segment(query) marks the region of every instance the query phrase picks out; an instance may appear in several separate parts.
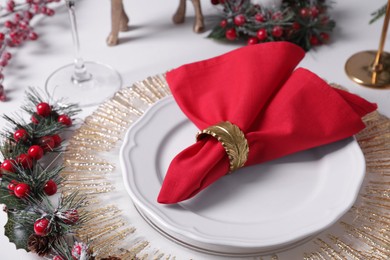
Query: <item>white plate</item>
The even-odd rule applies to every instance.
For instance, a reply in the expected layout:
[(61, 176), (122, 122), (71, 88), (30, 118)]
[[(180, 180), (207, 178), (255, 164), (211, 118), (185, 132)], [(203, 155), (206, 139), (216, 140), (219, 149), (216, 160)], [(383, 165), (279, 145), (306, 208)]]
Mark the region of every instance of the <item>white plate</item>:
[(356, 141), (352, 138), (301, 152), (270, 162), (241, 169), (233, 174), (225, 176), (190, 200), (174, 205), (162, 205), (157, 202), (157, 197), (170, 162), (177, 153), (194, 142), (197, 129), (183, 114), (171, 96), (159, 101), (151, 108), (128, 130), (120, 152), (120, 159), (126, 188), (135, 204), (147, 220), (167, 236), (181, 243), (196, 249), (216, 254), (233, 255), (254, 255), (290, 247), (328, 227), (343, 215), (353, 204), (357, 196), (365, 174), (365, 166), (364, 157)]

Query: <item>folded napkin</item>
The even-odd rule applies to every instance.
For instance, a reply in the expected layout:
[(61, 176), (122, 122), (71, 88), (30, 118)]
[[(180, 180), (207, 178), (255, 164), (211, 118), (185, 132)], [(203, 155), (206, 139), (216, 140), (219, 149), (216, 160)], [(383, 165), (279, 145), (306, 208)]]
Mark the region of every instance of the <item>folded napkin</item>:
[[(166, 77), (168, 84), (177, 103), (186, 116), (201, 130), (223, 121), (229, 121), (238, 126), (245, 135), (249, 146), (249, 154), (245, 166), (256, 164), (314, 147), (340, 140), (355, 134), (365, 127), (361, 117), (376, 109), (376, 105), (348, 92), (333, 88), (315, 74), (303, 68), (294, 69), (304, 56), (304, 51), (297, 46), (286, 42), (275, 42), (244, 47), (214, 58), (182, 66), (167, 73)], [(217, 139), (211, 136), (206, 136), (177, 155), (170, 164), (158, 197), (158, 203), (176, 203), (192, 197), (229, 172), (229, 159), (225, 150)]]

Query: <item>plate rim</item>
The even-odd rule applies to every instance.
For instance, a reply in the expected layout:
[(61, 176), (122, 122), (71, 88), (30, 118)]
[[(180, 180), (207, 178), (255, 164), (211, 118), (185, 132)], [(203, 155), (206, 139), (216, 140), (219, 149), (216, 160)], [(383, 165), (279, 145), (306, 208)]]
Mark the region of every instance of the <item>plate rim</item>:
[[(119, 153), (121, 169), (125, 187), (133, 202), (137, 207), (150, 217), (154, 218), (159, 224), (153, 223), (156, 225), (160, 224), (164, 227), (166, 232), (170, 231), (182, 236), (184, 236), (202, 243), (214, 244), (218, 246), (225, 246), (245, 248), (247, 249), (256, 247), (259, 248), (259, 246), (254, 244), (249, 244), (248, 242), (240, 243), (238, 241), (234, 241), (234, 243), (228, 243), (220, 241), (216, 241), (216, 238), (195, 236), (185, 227), (173, 222), (168, 218), (168, 220), (163, 218), (160, 213), (154, 211), (155, 208), (152, 204), (150, 208), (141, 201), (129, 185), (130, 181), (129, 177), (125, 170), (128, 166), (122, 155), (133, 146), (129, 145), (132, 140), (129, 139), (131, 135), (130, 133), (143, 126), (142, 122), (148, 117), (152, 117), (153, 115), (151, 111), (155, 113), (158, 111), (157, 107), (168, 105), (172, 102), (174, 102), (174, 98), (170, 95), (159, 100), (152, 105), (128, 128)], [(310, 229), (310, 230), (305, 229), (305, 232), (300, 232), (300, 235), (293, 238), (289, 235), (289, 239), (285, 239), (284, 243), (279, 243), (278, 245), (288, 244), (309, 236), (326, 229), (333, 225), (339, 219), (353, 206), (359, 194), (360, 189), (365, 177), (365, 160), (364, 155), (355, 137), (344, 138), (346, 139), (351, 139), (357, 149), (353, 149), (357, 152), (354, 154), (360, 158), (356, 163), (360, 163), (359, 168), (362, 172), (359, 179), (355, 180), (357, 183), (354, 193), (349, 193), (343, 204), (343, 210), (339, 211), (338, 214), (332, 214), (333, 218), (329, 219), (325, 224), (321, 224), (321, 228), (314, 230)], [(273, 247), (275, 243), (270, 243), (267, 245), (262, 245), (261, 248)], [(151, 204), (147, 200), (146, 204)]]

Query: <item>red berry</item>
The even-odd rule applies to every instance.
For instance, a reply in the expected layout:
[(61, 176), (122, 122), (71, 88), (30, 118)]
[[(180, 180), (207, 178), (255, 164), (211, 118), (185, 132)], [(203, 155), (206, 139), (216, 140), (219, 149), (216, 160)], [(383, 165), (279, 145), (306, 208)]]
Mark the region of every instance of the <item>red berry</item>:
[(55, 13), (56, 12), (52, 9), (48, 8), (45, 13), (47, 16), (53, 16)]
[(10, 60), (12, 58), (12, 54), (8, 52), (5, 52), (4, 55), (5, 59)]
[(235, 29), (233, 28), (229, 29), (228, 29), (225, 34), (225, 37), (229, 40), (235, 40), (237, 38), (237, 34)]
[(31, 20), (33, 18), (34, 14), (33, 13), (29, 11), (25, 11), (24, 14), (24, 15), (27, 20)]
[(11, 21), (8, 20), (4, 22), (4, 26), (7, 28), (11, 29), (14, 25)]
[(309, 40), (311, 45), (314, 46), (319, 45), (320, 43), (320, 42), (317, 36), (311, 35)]
[(234, 17), (234, 21), (235, 25), (240, 26), (244, 25), (246, 21), (246, 19), (244, 15), (240, 14)]
[(30, 32), (29, 36), (28, 36), (30, 40), (34, 41), (38, 39), (38, 34), (34, 32)]
[(217, 5), (221, 2), (218, 0), (211, 0), (211, 2), (213, 5)]
[(49, 230), (49, 224), (50, 224), (49, 220), (45, 218), (42, 218), (35, 221), (34, 226), (34, 231), (37, 235), (42, 236), (44, 236), (48, 234)]
[(27, 154), (19, 154), (21, 155), (17, 156), (16, 160), (23, 168), (27, 169), (31, 169), (33, 165), (32, 158)]
[(300, 9), (300, 16), (304, 18), (308, 17), (310, 14), (310, 10), (307, 8), (304, 8)]
[(5, 34), (4, 33), (0, 33), (0, 41), (3, 41), (5, 38)]
[(268, 36), (267, 31), (265, 28), (261, 28), (263, 29), (259, 29), (257, 32), (257, 38), (261, 41), (262, 41), (266, 40)]
[(50, 136), (43, 136), (45, 137), (41, 137), (38, 141), (39, 146), (41, 146), (44, 151), (44, 152), (48, 152), (53, 150), (55, 146), (55, 143), (52, 137)]
[(281, 37), (283, 33), (283, 28), (279, 26), (274, 26), (272, 30), (272, 35), (277, 38)]
[(27, 184), (23, 183), (18, 183), (14, 189), (14, 192), (15, 196), (19, 198), (23, 198), (27, 196), (30, 192), (30, 186)]
[(48, 103), (44, 102), (40, 103), (36, 106), (37, 115), (38, 114), (40, 116), (45, 117), (49, 116), (52, 110), (51, 109), (50, 105)]
[(254, 37), (250, 37), (248, 40), (247, 44), (250, 45), (254, 45), (258, 43), (258, 38)]
[(31, 122), (34, 124), (39, 124), (39, 120), (37, 119), (36, 115), (32, 115), (31, 118)]
[(16, 130), (14, 134), (14, 138), (16, 142), (23, 141), (25, 141), (27, 139), (28, 135), (27, 131), (24, 129), (19, 129), (17, 130)]
[(50, 181), (47, 181), (43, 188), (45, 193), (49, 196), (56, 194), (57, 190), (57, 184), (52, 180), (48, 180)]
[(60, 146), (62, 141), (61, 137), (57, 134), (51, 136), (54, 142), (54, 147), (56, 147)]
[(79, 215), (77, 210), (75, 209), (70, 209), (64, 212), (64, 220), (63, 218), (64, 223), (69, 224), (75, 224), (79, 219)]
[(301, 27), (301, 25), (297, 22), (293, 22), (292, 26), (293, 30), (298, 31)]
[(224, 28), (224, 26), (225, 28), (227, 24), (227, 20), (226, 19), (222, 19), (224, 20), (221, 20), (220, 25), (220, 27)]
[(42, 158), (44, 153), (43, 149), (38, 145), (35, 145), (31, 146), (28, 150), (28, 155), (33, 159), (38, 160)]
[(263, 15), (259, 13), (258, 12), (255, 16), (255, 20), (258, 22), (265, 22), (265, 19)]
[(279, 11), (278, 11), (272, 14), (272, 20), (282, 20), (283, 18), (283, 16), (281, 12)]
[(320, 36), (323, 42), (328, 42), (330, 38), (329, 34), (324, 32), (320, 33)]
[(12, 183), (9, 183), (7, 187), (9, 191), (9, 193), (13, 195), (14, 193), (14, 189), (15, 191), (16, 184), (15, 184), (11, 182)]
[(72, 125), (72, 121), (71, 121), (70, 117), (64, 114), (63, 114), (59, 116), (57, 120), (58, 122), (64, 124), (62, 125), (68, 126), (68, 127)]
[(52, 260), (64, 260), (61, 256), (57, 255), (55, 256), (54, 256)]
[(10, 159), (7, 159), (3, 161), (0, 168), (1, 168), (1, 172), (7, 171), (5, 172), (10, 172), (14, 173), (15, 172), (14, 165), (16, 162), (14, 160)]
[(310, 11), (311, 17), (316, 18), (318, 15), (319, 14), (319, 10), (316, 6), (312, 6), (310, 9)]

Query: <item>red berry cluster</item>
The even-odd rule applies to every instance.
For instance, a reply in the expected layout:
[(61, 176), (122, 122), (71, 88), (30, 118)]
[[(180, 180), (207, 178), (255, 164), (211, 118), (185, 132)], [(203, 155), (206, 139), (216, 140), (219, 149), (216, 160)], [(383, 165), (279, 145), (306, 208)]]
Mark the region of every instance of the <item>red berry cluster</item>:
[[(23, 170), (32, 169), (37, 161), (41, 159), (46, 152), (49, 152), (60, 146), (62, 141), (61, 137), (57, 134), (49, 135), (37, 138), (34, 138), (34, 134), (29, 132), (24, 128), (18, 128), (13, 134), (13, 143), (16, 145), (22, 145), (26, 147), (26, 152), (21, 153), (12, 158), (7, 158), (0, 164), (0, 179), (3, 173), (7, 173), (18, 174), (18, 170), (22, 169)], [(54, 111), (52, 111), (52, 107), (46, 102), (42, 102), (36, 105), (36, 110), (31, 119), (33, 124), (46, 123), (41, 120), (56, 118), (57, 122), (67, 127), (73, 125), (70, 117), (64, 114), (59, 115)], [(32, 189), (30, 186), (32, 183), (19, 182), (15, 180), (9, 182), (8, 187), (9, 193), (19, 198), (26, 198), (30, 193)], [(43, 191), (48, 196), (54, 195), (57, 191), (57, 183), (53, 180), (50, 179), (44, 184)]]
[(0, 101), (4, 101), (6, 98), (4, 88), (2, 84), (4, 77), (2, 73), (3, 69), (7, 66), (9, 61), (12, 57), (11, 53), (7, 51), (7, 47), (16, 47), (28, 40), (34, 41), (38, 39), (38, 34), (33, 29), (30, 24), (32, 18), (36, 15), (54, 16), (55, 11), (47, 6), (54, 2), (59, 2), (62, 0), (25, 0), (25, 3), (17, 3), (13, 0), (7, 0), (4, 7), (0, 7), (0, 17), (6, 17), (2, 25), (4, 29), (0, 33)]
[(251, 4), (249, 0), (236, 1), (232, 0), (211, 0), (212, 4), (223, 6), (224, 17), (208, 36), (212, 38), (232, 40), (242, 39), (246, 40), (248, 45), (271, 41), (289, 41), (295, 43), (308, 50), (312, 47), (328, 42), (330, 37), (329, 33), (333, 28), (335, 24), (329, 17), (327, 13), (327, 7), (325, 1), (293, 0), (283, 2), (280, 9), (270, 9)]

